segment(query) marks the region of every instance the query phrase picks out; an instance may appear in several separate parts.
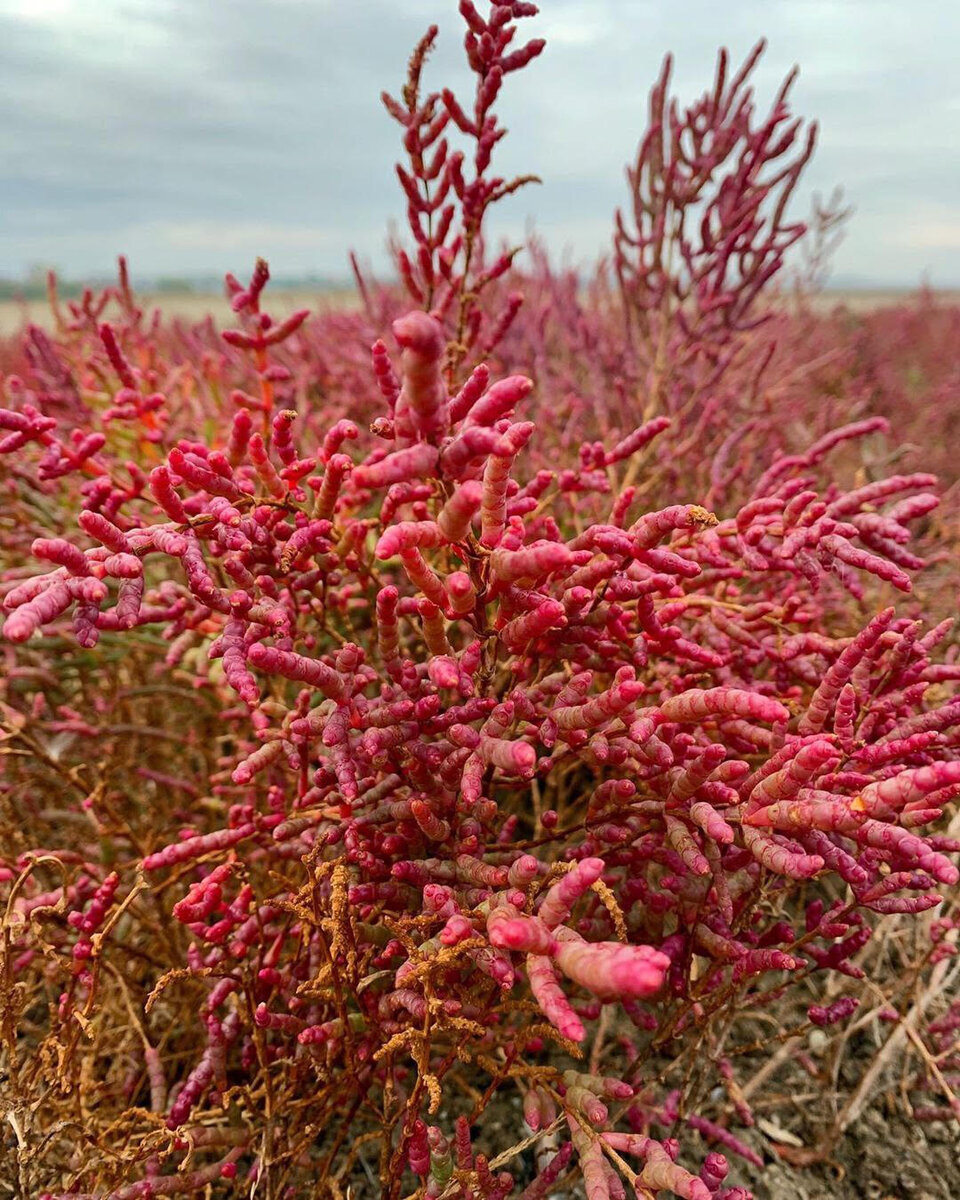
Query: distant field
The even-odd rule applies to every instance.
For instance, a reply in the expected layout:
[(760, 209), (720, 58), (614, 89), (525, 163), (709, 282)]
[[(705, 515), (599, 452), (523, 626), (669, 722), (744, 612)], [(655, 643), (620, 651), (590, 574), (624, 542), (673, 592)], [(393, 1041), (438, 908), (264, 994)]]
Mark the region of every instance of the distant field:
[[(148, 308), (159, 307), (166, 317), (179, 317), (189, 321), (198, 321), (210, 313), (221, 325), (230, 319), (229, 306), (222, 295), (189, 292), (142, 296), (143, 304)], [(269, 293), (269, 310), (280, 317), (297, 309), (308, 308), (315, 311), (333, 307), (351, 307), (358, 298), (352, 290), (338, 291), (279, 290)], [(841, 304), (854, 312), (865, 312), (904, 301), (915, 294), (914, 290), (833, 290), (825, 292), (815, 300), (815, 307), (821, 311), (828, 311)], [(5, 300), (0, 302), (0, 336), (9, 336), (29, 322), (48, 327), (52, 322), (48, 307), (44, 301), (20, 302)], [(960, 290), (946, 290), (935, 293), (944, 303), (960, 303)]]
[[(140, 298), (146, 309), (160, 308), (165, 317), (179, 317), (189, 321), (198, 321), (210, 314), (222, 325), (231, 319), (230, 307), (222, 295), (190, 292), (177, 293), (172, 292), (153, 296), (146, 294)], [(273, 315), (283, 316), (303, 307), (313, 311), (338, 307), (349, 307), (357, 301), (354, 291), (278, 291), (269, 292), (268, 308)], [(29, 322), (48, 327), (52, 324), (50, 311), (45, 301), (20, 302), (4, 300), (0, 302), (0, 336), (10, 335)]]
[[(901, 303), (919, 294), (917, 288), (911, 289), (832, 289), (824, 292), (815, 299), (814, 306), (817, 310), (827, 312), (840, 304), (856, 313), (867, 312)], [(960, 289), (937, 289), (934, 293), (940, 302), (953, 305), (960, 304)]]

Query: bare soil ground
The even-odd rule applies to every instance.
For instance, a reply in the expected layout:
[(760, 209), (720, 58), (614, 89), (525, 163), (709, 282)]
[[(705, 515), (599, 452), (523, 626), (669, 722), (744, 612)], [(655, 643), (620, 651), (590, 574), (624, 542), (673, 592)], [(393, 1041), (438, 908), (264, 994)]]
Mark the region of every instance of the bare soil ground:
[[(832, 1065), (822, 1062), (825, 1083), (811, 1077), (791, 1055), (759, 1094), (751, 1097), (756, 1123), (751, 1129), (734, 1124), (732, 1131), (765, 1161), (759, 1169), (727, 1151), (730, 1173), (725, 1183), (749, 1188), (756, 1200), (960, 1200), (960, 1121), (917, 1122), (908, 1116), (907, 1086), (900, 1063), (892, 1064), (884, 1074), (872, 1102), (829, 1151), (818, 1157), (816, 1150), (833, 1129), (845, 1101), (870, 1066), (877, 1046), (862, 1032), (852, 1039), (834, 1078)], [(522, 1137), (522, 1115), (517, 1094), (507, 1091), (495, 1097), (486, 1112), (475, 1146), (492, 1157)], [(709, 1149), (723, 1150), (690, 1131), (657, 1127), (654, 1136), (679, 1135), (682, 1145), (681, 1161), (687, 1164), (701, 1162)], [(528, 1148), (502, 1165), (524, 1186), (536, 1176), (534, 1148)], [(552, 1191), (550, 1200), (585, 1200), (581, 1181)], [(796, 1165), (795, 1157), (821, 1158), (811, 1165)], [(753, 1065), (758, 1068), (764, 1060), (759, 1056)]]
[(757, 1200), (958, 1200), (960, 1192), (960, 1127), (955, 1123), (907, 1124), (901, 1116), (886, 1117), (881, 1111), (870, 1111), (849, 1131), (828, 1162), (813, 1167), (799, 1168), (775, 1162), (761, 1172), (747, 1167), (748, 1184)]

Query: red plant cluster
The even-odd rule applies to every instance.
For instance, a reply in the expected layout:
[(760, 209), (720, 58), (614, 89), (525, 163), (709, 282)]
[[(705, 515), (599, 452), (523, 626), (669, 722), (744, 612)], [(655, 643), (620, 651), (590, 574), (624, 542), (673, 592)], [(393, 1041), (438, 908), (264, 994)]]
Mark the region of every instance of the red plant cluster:
[[(744, 1200), (720, 1152), (696, 1160), (692, 1133), (757, 1166), (762, 1156), (729, 1126), (754, 1124), (734, 1064), (761, 1049), (751, 1017), (800, 1003), (798, 1033), (847, 1021), (859, 1002), (824, 985), (864, 980), (863, 956), (879, 919), (940, 913), (921, 971), (951, 955), (957, 842), (936, 824), (960, 788), (960, 671), (950, 625), (889, 604), (925, 568), (912, 536), (938, 504), (933, 475), (873, 471), (845, 485), (832, 467), (878, 445), (887, 421), (867, 415), (790, 449), (771, 414), (721, 403), (741, 369), (760, 387), (773, 357), (750, 316), (800, 229), (782, 214), (812, 144), (778, 167), (799, 132), (781, 90), (769, 119), (754, 127), (746, 66), (681, 117), (659, 81), (632, 182), (637, 235), (618, 222), (619, 303), (598, 282), (593, 304), (545, 266), (525, 281), (506, 252), (487, 266), (482, 223), (491, 204), (517, 187), (489, 174), (502, 129), (492, 109), (505, 75), (539, 55), (542, 42), (510, 48), (530, 3), (493, 3), (487, 16), (460, 0), (477, 92), (471, 109), (447, 92), (422, 96), (421, 75), (435, 29), (417, 46), (401, 100), (384, 100), (405, 131), (401, 178), (415, 251), (395, 247), (408, 302), (366, 284), (366, 314), (273, 321), (264, 308), (265, 262), (245, 286), (228, 276), (235, 330), (149, 324), (127, 286), (58, 310), (56, 334), (30, 330), (0, 413), (6, 493), (17, 519), (3, 528), (6, 746), (2, 1037), (11, 1094), (44, 1100), (10, 1106), (22, 1186), (65, 1198), (221, 1194), (295, 1195), (543, 1198), (581, 1174), (589, 1200), (670, 1194), (690, 1200)], [(523, 1116), (499, 1147), (484, 1122), (496, 1098), (520, 1094)], [(663, 212), (705, 202), (697, 247)], [(442, 136), (452, 122), (473, 145), (472, 178)], [(687, 275), (670, 278), (660, 243), (670, 228)], [(944, 1037), (956, 1024), (953, 1008), (932, 1029)]]

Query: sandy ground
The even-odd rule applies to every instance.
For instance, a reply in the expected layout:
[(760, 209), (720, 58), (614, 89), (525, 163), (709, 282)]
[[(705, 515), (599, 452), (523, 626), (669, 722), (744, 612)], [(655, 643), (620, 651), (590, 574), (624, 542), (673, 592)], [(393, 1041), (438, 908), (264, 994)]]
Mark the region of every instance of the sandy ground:
[[(228, 304), (221, 295), (183, 292), (141, 297), (148, 308), (159, 307), (166, 316), (176, 316), (189, 320), (198, 320), (212, 312), (218, 323), (225, 323), (230, 315)], [(302, 290), (292, 291), (277, 290), (270, 293), (269, 310), (280, 317), (300, 308), (315, 310), (332, 307), (348, 307), (356, 303), (356, 294), (349, 290), (335, 292)], [(815, 301), (815, 308), (828, 313), (839, 304), (854, 312), (861, 313), (901, 302), (917, 293), (911, 291), (883, 290), (835, 291), (824, 292)], [(0, 302), (0, 336), (8, 336), (30, 322), (49, 327), (52, 323), (49, 309), (44, 301), (19, 302), (6, 300)], [(946, 303), (960, 303), (960, 289), (936, 293)]]

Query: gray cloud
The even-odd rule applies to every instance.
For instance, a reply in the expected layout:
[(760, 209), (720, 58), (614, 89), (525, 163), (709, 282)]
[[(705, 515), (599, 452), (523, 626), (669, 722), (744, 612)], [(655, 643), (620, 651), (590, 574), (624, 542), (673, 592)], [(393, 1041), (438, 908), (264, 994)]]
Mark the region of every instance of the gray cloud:
[[(142, 275), (244, 270), (255, 253), (265, 253), (277, 271), (342, 274), (350, 246), (382, 268), (385, 223), (404, 209), (391, 171), (399, 140), (379, 101), (380, 89), (399, 87), (409, 49), (431, 20), (441, 25), (440, 45), (428, 68), (428, 83), (464, 83), (455, 0), (126, 0), (0, 0), (0, 274), (17, 275), (33, 262), (53, 262), (71, 276), (105, 272), (121, 250)], [(666, 5), (652, 0), (543, 0), (535, 31), (549, 40), (545, 56), (508, 83), (502, 108), (511, 131), (497, 161), (503, 173), (534, 170), (545, 182), (504, 204), (497, 231), (516, 239), (532, 219), (551, 245), (587, 259), (605, 247), (612, 211), (623, 195), (623, 169), (642, 127), (647, 92), (666, 49), (676, 56), (675, 85), (681, 97), (692, 98), (709, 83), (718, 44), (741, 57), (761, 34), (771, 41), (757, 79), (763, 101), (795, 60), (803, 71), (793, 96), (797, 110), (821, 120), (821, 147), (804, 183), (805, 195), (841, 183), (858, 210), (837, 260), (838, 273), (867, 281), (913, 283), (925, 272), (938, 284), (960, 284), (960, 159), (957, 150), (960, 86), (955, 69), (960, 9), (945, 0), (742, 0), (723, 6), (704, 0)]]

